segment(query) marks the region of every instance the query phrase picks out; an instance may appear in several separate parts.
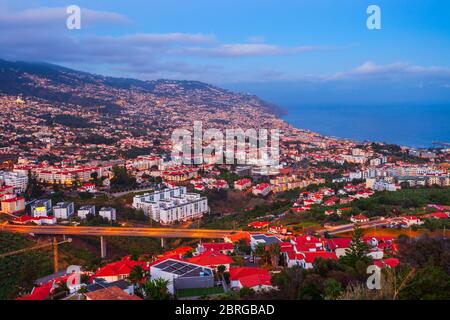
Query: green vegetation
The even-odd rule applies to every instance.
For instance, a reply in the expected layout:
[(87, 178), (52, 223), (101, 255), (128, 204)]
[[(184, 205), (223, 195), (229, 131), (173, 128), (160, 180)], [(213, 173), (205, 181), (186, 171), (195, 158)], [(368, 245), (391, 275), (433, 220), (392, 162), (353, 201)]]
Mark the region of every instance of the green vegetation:
[[(42, 249), (32, 251), (2, 258), (0, 258), (0, 300), (9, 299), (13, 299), (21, 295), (29, 293), (34, 286), (34, 281), (38, 278), (52, 273), (52, 258), (49, 250)], [(25, 236), (4, 232), (0, 232), (0, 254), (22, 249), (30, 247), (36, 244)]]
[(167, 286), (169, 282), (166, 280), (159, 278), (154, 280), (149, 280), (144, 284), (143, 289), (145, 296), (147, 300), (168, 300), (172, 297), (168, 291)]
[[(319, 300), (326, 299), (332, 300), (336, 299), (355, 300), (365, 299), (406, 300), (446, 300), (450, 299), (450, 240), (443, 238), (430, 238), (426, 236), (416, 239), (412, 239), (402, 235), (398, 240), (398, 257), (401, 263), (394, 269), (383, 269), (381, 277), (381, 290), (369, 290), (366, 285), (367, 276), (366, 269), (371, 263), (362, 259), (354, 259), (366, 250), (359, 245), (354, 245), (349, 258), (343, 257), (339, 260), (329, 260), (317, 259), (312, 269), (303, 269), (299, 267), (287, 268), (277, 274), (273, 275), (272, 282), (280, 290), (274, 290), (267, 293), (261, 293), (258, 298), (284, 299)], [(359, 239), (358, 234), (354, 234), (354, 239)]]
[(117, 139), (104, 137), (104, 136), (96, 134), (92, 134), (86, 137), (78, 137), (76, 140), (77, 143), (82, 144), (93, 144), (98, 145), (102, 144), (107, 145), (112, 145), (117, 142)]
[(113, 172), (114, 176), (111, 180), (111, 191), (115, 192), (134, 188), (137, 186), (136, 179), (128, 173), (126, 167), (120, 166), (115, 165), (113, 168)]
[(222, 229), (229, 229), (231, 226), (235, 229), (247, 228), (248, 223), (256, 219), (257, 218), (276, 213), (281, 213), (289, 209), (291, 205), (289, 201), (276, 201), (274, 202), (260, 205), (256, 205), (253, 209), (246, 212), (228, 215), (221, 218), (217, 218), (217, 216), (208, 215), (204, 216), (202, 226), (203, 228)]
[(219, 287), (206, 288), (202, 288), (186, 289), (177, 290), (177, 295), (179, 298), (192, 297), (198, 297), (211, 295), (216, 294), (220, 294), (224, 293), (223, 287), (219, 285)]

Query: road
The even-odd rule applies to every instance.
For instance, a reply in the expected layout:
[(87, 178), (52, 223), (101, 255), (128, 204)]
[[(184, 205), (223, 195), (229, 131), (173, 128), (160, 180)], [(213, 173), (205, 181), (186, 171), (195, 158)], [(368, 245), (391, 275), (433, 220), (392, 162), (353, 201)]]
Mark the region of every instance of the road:
[(168, 238), (189, 238), (218, 239), (222, 238), (236, 231), (228, 230), (196, 229), (153, 228), (114, 227), (95, 227), (51, 226), (9, 225), (0, 225), (0, 230), (19, 233), (27, 233), (51, 235), (67, 235), (90, 236), (120, 236), (143, 237)]
[[(322, 233), (326, 232), (331, 235), (335, 235), (337, 234), (350, 232), (354, 230), (354, 224), (345, 224), (347, 225), (343, 225), (334, 227), (329, 227), (323, 230), (320, 230), (319, 233), (324, 234)], [(393, 219), (388, 219), (380, 220), (382, 219), (378, 220), (375, 220), (364, 223), (358, 224), (359, 228), (363, 229), (379, 227), (386, 225), (388, 225), (393, 222)]]

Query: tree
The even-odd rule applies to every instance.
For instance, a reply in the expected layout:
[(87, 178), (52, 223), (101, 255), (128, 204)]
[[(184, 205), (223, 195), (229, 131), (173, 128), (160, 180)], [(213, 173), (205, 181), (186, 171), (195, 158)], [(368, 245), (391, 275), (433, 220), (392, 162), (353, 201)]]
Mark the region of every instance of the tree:
[(136, 285), (137, 284), (141, 282), (145, 275), (144, 276), (144, 271), (141, 266), (137, 265), (135, 266), (134, 266), (130, 272), (129, 277), (128, 277), (131, 282)]
[(127, 171), (126, 167), (119, 166), (115, 165), (113, 168), (113, 173), (114, 177), (111, 180), (111, 188), (116, 189), (132, 188), (136, 187), (136, 178), (132, 177)]
[(245, 239), (240, 239), (236, 245), (235, 246), (236, 249), (242, 253), (249, 255), (251, 252), (251, 248), (247, 243)]
[(218, 274), (221, 275), (226, 271), (226, 267), (223, 265), (219, 265), (217, 268)]
[(43, 195), (44, 191), (41, 186), (33, 175), (32, 174), (30, 169), (28, 172), (28, 184), (25, 193), (25, 197), (28, 201), (29, 200), (33, 198), (37, 198)]
[(240, 299), (241, 298), (246, 298), (253, 297), (255, 295), (255, 291), (251, 288), (246, 287), (242, 287), (239, 292)]
[(415, 300), (450, 300), (450, 277), (441, 267), (435, 266), (427, 266), (417, 272), (411, 281), (401, 291), (399, 295), (400, 299)]
[(278, 268), (278, 263), (280, 258), (281, 248), (280, 250), (280, 245), (277, 243), (273, 243), (269, 246), (269, 250), (270, 260), (273, 268), (276, 269)]
[(358, 226), (356, 226), (353, 233), (352, 240), (348, 249), (345, 256), (341, 257), (342, 262), (354, 268), (355, 268), (359, 265), (366, 265), (370, 263), (371, 259), (367, 254), (369, 253), (369, 248), (367, 244), (363, 241), (362, 236), (363, 236), (362, 231)]
[(337, 279), (329, 278), (324, 283), (324, 298), (327, 300), (334, 300), (338, 298), (341, 294), (343, 290), (341, 283), (336, 280)]
[(256, 255), (259, 259), (260, 257), (260, 262), (261, 264), (265, 264), (269, 263), (270, 257), (268, 253), (264, 244), (260, 243), (256, 246), (255, 251), (255, 257)]
[(170, 295), (167, 288), (169, 281), (159, 278), (156, 279), (147, 281), (143, 287), (146, 299), (151, 300), (169, 300), (171, 296)]

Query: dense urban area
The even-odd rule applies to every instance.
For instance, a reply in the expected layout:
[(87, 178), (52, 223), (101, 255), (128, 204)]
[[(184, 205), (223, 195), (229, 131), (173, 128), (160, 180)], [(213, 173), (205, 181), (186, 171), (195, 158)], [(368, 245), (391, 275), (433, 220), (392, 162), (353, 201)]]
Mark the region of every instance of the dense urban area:
[[(320, 300), (375, 299), (450, 299), (450, 242), (445, 234), (450, 222), (450, 146), (442, 142), (429, 149), (416, 149), (379, 142), (360, 142), (327, 136), (294, 127), (279, 118), (281, 110), (251, 95), (230, 92), (204, 83), (189, 81), (144, 81), (103, 77), (51, 65), (0, 61), (0, 299), (47, 300), (286, 299)], [(202, 121), (204, 128), (280, 129), (280, 164), (269, 168), (259, 164), (180, 164), (172, 161), (172, 131), (180, 128), (192, 130), (194, 121)], [(382, 269), (382, 288), (374, 291), (367, 287), (367, 267), (372, 265)]]

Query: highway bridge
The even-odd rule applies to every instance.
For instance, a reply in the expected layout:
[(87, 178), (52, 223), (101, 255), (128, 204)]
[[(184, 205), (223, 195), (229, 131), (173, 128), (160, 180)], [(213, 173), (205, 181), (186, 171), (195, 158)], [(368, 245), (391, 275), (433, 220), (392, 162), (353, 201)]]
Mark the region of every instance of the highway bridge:
[(29, 233), (47, 235), (66, 235), (89, 236), (112, 236), (143, 237), (168, 238), (191, 238), (214, 239), (224, 238), (226, 236), (236, 231), (230, 230), (196, 229), (159, 228), (125, 227), (112, 227), (70, 226), (43, 226), (21, 225), (12, 225), (6, 224), (1, 226), (1, 230), (19, 233)]
[(61, 235), (90, 236), (96, 236), (100, 237), (101, 258), (106, 258), (106, 237), (152, 237), (161, 239), (161, 245), (165, 247), (165, 239), (170, 238), (185, 238), (208, 239), (221, 239), (231, 234), (236, 231), (228, 230), (198, 229), (155, 228), (129, 227), (113, 227), (73, 226), (45, 226), (17, 225), (4, 224), (0, 226), (0, 230), (10, 232), (31, 234), (46, 235)]

